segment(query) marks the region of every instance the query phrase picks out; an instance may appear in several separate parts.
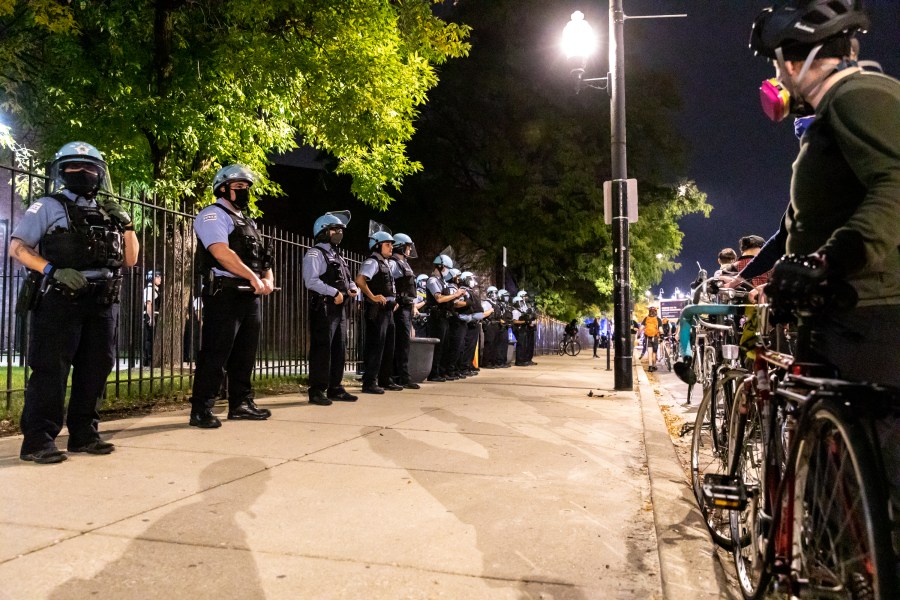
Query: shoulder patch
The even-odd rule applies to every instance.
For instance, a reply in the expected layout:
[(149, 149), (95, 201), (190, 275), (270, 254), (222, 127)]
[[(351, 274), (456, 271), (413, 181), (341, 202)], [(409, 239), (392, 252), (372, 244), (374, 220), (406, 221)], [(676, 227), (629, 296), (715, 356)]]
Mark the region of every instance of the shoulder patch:
[(36, 214), (41, 208), (43, 206), (42, 202), (38, 201), (39, 202), (34, 202), (27, 210), (26, 212), (29, 213)]
[(212, 213), (206, 214), (203, 218), (203, 222), (212, 221), (216, 221), (217, 219), (217, 214), (213, 212)]
[(365, 260), (363, 264), (366, 265), (372, 265), (376, 264), (376, 260), (371, 258)]
[(318, 250), (314, 249), (310, 249), (307, 254), (310, 258), (311, 257), (315, 258), (320, 256), (320, 252)]

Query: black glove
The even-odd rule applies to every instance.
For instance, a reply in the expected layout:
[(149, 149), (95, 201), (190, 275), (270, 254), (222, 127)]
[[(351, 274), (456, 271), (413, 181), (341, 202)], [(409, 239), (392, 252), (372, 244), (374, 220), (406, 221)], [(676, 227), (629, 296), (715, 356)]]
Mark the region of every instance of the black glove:
[(82, 273), (77, 270), (70, 268), (63, 268), (59, 269), (54, 269), (51, 273), (51, 277), (70, 291), (75, 292), (81, 289), (87, 285), (87, 280)]
[(124, 228), (132, 224), (132, 218), (126, 210), (118, 203), (114, 200), (108, 197), (103, 197), (103, 198), (96, 200), (101, 209), (105, 212), (116, 222)]
[(830, 280), (826, 259), (817, 254), (807, 255), (794, 255), (784, 256), (775, 267), (765, 291), (778, 318), (773, 322), (783, 322), (782, 317), (786, 317), (787, 313), (803, 310), (822, 312), (826, 309), (845, 310), (854, 307), (858, 299), (855, 289), (846, 282)]

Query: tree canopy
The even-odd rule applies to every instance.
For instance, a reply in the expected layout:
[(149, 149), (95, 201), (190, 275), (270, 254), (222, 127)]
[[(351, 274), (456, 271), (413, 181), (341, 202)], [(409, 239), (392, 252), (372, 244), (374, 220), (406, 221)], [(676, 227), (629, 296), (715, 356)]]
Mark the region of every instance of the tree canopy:
[[(571, 9), (566, 3), (535, 0), (498, 0), (488, 3), (475, 1), (459, 2), (453, 17), (472, 26), (470, 57), (441, 68), (441, 83), (432, 94), (411, 146), (411, 154), (425, 165), (425, 171), (410, 179), (403, 191), (404, 205), (441, 223), (430, 231), (434, 249), (449, 241), (481, 258), (481, 267), (494, 271), (503, 245), (508, 249), (510, 269), (519, 287), (539, 292), (544, 309), (566, 320), (612, 302), (612, 270), (611, 228), (603, 223), (603, 181), (610, 179), (609, 110), (607, 94), (589, 89), (575, 94), (567, 65), (559, 58), (558, 37)], [(659, 280), (665, 270), (675, 270), (682, 237), (677, 220), (690, 212), (710, 212), (704, 193), (678, 175), (683, 168), (684, 143), (671, 124), (681, 102), (673, 76), (646, 68), (638, 55), (627, 56), (629, 176), (639, 179), (639, 221), (630, 228), (632, 290), (642, 290)], [(424, 249), (428, 240), (416, 241)]]
[(202, 198), (217, 167), (234, 161), (247, 164), (262, 176), (256, 193), (278, 193), (277, 185), (266, 178), (267, 155), (292, 149), (300, 140), (335, 156), (338, 172), (352, 177), (352, 193), (371, 206), (384, 207), (391, 201), (387, 189), (400, 187), (402, 179), (422, 167), (407, 156), (406, 145), (414, 131), (414, 121), (429, 92), (437, 83), (435, 66), (468, 53), (466, 25), (445, 22), (434, 15), (431, 6), (441, 0), (139, 0), (62, 3), (51, 0), (0, 0), (0, 107), (15, 116), (45, 159), (64, 142), (79, 138), (97, 145), (106, 156), (115, 178), (156, 191), (173, 204), (192, 204)]

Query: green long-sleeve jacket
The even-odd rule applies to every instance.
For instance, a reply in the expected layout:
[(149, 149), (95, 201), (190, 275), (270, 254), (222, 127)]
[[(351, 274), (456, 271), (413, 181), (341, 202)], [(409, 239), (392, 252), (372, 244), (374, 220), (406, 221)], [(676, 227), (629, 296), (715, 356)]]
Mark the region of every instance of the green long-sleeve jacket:
[(875, 73), (861, 72), (840, 79), (823, 97), (816, 109), (816, 119), (802, 138), (800, 152), (794, 164), (791, 191), (791, 207), (786, 217), (788, 253), (824, 253), (830, 266), (851, 283), (859, 293), (859, 306), (882, 304), (900, 304), (900, 81)]

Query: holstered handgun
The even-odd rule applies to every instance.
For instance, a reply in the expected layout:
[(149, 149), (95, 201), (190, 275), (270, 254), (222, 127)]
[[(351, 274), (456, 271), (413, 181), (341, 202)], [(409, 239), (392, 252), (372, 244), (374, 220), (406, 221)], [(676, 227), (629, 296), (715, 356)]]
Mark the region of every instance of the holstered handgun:
[(41, 273), (34, 271), (29, 271), (19, 291), (15, 308), (16, 315), (23, 316), (28, 312), (37, 308), (39, 304), (41, 296), (42, 282), (46, 277)]

